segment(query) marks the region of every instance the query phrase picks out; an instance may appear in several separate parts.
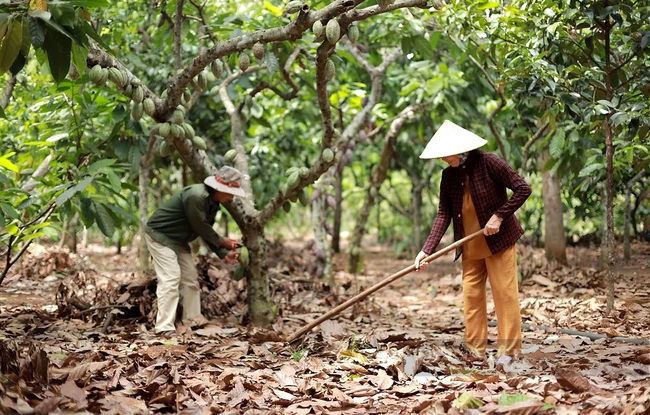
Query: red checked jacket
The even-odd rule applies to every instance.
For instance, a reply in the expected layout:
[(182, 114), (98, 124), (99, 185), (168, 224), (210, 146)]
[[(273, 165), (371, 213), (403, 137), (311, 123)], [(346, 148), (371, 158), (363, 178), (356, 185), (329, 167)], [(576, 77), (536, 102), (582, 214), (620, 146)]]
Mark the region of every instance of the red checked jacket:
[[(493, 255), (502, 251), (511, 246), (525, 233), (513, 213), (524, 203), (531, 193), (531, 187), (506, 162), (495, 155), (478, 150), (469, 151), (467, 160), (458, 167), (448, 167), (443, 171), (440, 187), (440, 205), (430, 233), (422, 249), (428, 255), (432, 254), (446, 231), (453, 219), (454, 240), (460, 240), (464, 235), (462, 217), (461, 217), (465, 175), (469, 175), (470, 191), (480, 225), (484, 227), (490, 218), (494, 214), (503, 219), (498, 233), (485, 237), (488, 246)], [(506, 188), (510, 189), (514, 192), (508, 200)], [(456, 252), (456, 260), (462, 254), (462, 246)]]

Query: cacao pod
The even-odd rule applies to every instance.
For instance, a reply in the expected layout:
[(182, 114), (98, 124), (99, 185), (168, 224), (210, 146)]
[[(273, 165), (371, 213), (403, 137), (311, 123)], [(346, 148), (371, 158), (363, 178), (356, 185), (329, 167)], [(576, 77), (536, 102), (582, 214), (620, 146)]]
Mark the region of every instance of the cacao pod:
[(316, 38), (320, 38), (324, 33), (324, 27), (321, 21), (319, 20), (318, 20), (313, 23), (312, 28), (313, 33), (315, 37)]
[(299, 171), (299, 169), (298, 168), (294, 166), (295, 167), (291, 167), (285, 172), (285, 176), (288, 177), (289, 177), (295, 173)]
[(246, 71), (250, 66), (250, 58), (247, 53), (243, 52), (239, 54), (238, 60), (238, 64), (239, 68), (243, 71)]
[(327, 163), (329, 163), (333, 161), (334, 159), (334, 152), (329, 148), (327, 148), (323, 150), (322, 155), (322, 159)]
[(307, 206), (309, 202), (309, 197), (307, 192), (306, 189), (303, 188), (299, 193), (299, 201), (303, 206)]
[(143, 101), (143, 108), (145, 113), (150, 116), (153, 116), (155, 112), (155, 105), (154, 101), (150, 98), (145, 98)]
[(171, 131), (171, 127), (169, 123), (160, 123), (158, 126), (159, 134), (164, 137), (166, 137), (170, 135)]
[(207, 145), (205, 141), (202, 137), (198, 136), (193, 136), (192, 139), (192, 141), (196, 147), (202, 150), (207, 150)]
[(360, 34), (359, 29), (357, 25), (350, 25), (347, 32), (347, 36), (351, 43), (354, 44), (358, 41)]
[(240, 251), (238, 259), (241, 265), (245, 267), (249, 265), (249, 252), (246, 246), (241, 246)]
[(216, 60), (212, 62), (211, 66), (211, 70), (213, 74), (217, 80), (221, 78), (223, 71), (223, 64), (220, 60)]
[(300, 11), (304, 3), (300, 0), (293, 0), (288, 3), (287, 4), (284, 10), (284, 14), (290, 15), (294, 14)]
[(119, 69), (115, 67), (108, 68), (109, 72), (109, 80), (117, 85), (121, 87), (122, 79), (121, 73)]
[(283, 205), (283, 207), (284, 211), (288, 213), (291, 209), (291, 203), (289, 201), (285, 201)]
[(290, 189), (294, 188), (298, 183), (300, 179), (298, 172), (295, 172), (289, 176), (287, 180), (287, 187)]
[(184, 120), (184, 113), (181, 111), (177, 109), (175, 109), (172, 118), (172, 122), (175, 124), (179, 125), (183, 124)]
[(224, 161), (227, 163), (233, 162), (235, 158), (237, 154), (237, 153), (236, 149), (231, 149), (227, 151), (224, 156)]
[(258, 42), (254, 44), (252, 49), (254, 57), (258, 60), (262, 60), (264, 57), (265, 52), (263, 43)]
[(239, 265), (238, 265), (234, 272), (233, 279), (237, 281), (240, 281), (245, 276), (246, 272), (245, 267), (244, 268), (241, 264)]
[(195, 136), (195, 132), (192, 126), (188, 123), (184, 123), (180, 125), (183, 127), (184, 131), (184, 137), (190, 139), (191, 139)]
[(325, 30), (327, 39), (331, 44), (335, 44), (340, 38), (340, 27), (338, 22), (335, 18), (328, 21)]
[(171, 136), (174, 138), (180, 138), (184, 136), (184, 131), (182, 127), (180, 125), (176, 124), (172, 124), (170, 125), (171, 131)]
[(90, 69), (89, 74), (89, 80), (95, 84), (98, 84), (102, 77), (102, 67), (99, 65), (95, 65)]
[(100, 80), (99, 78), (99, 85), (104, 85), (108, 79), (109, 73), (108, 69), (104, 68), (102, 68)]
[(333, 79), (336, 73), (336, 71), (335, 64), (330, 60), (329, 59), (326, 63), (325, 72), (325, 76), (328, 81)]
[(186, 103), (189, 103), (191, 101), (192, 93), (187, 88), (183, 93), (183, 99), (184, 99)]
[(133, 101), (137, 103), (141, 103), (143, 101), (144, 97), (144, 91), (142, 87), (138, 85), (138, 86), (133, 89), (133, 92), (132, 97)]
[(300, 177), (304, 178), (308, 176), (309, 174), (309, 168), (303, 166), (299, 169), (299, 173)]
[(131, 114), (132, 117), (134, 121), (138, 122), (142, 118), (143, 112), (143, 104), (141, 103), (134, 103), (132, 107)]

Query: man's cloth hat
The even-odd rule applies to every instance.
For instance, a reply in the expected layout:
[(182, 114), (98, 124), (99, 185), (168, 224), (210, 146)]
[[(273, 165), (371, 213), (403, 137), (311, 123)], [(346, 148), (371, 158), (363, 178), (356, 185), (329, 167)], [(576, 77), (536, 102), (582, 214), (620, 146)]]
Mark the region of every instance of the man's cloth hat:
[(486, 140), (471, 132), (459, 126), (448, 120), (445, 120), (440, 128), (436, 132), (430, 140), (420, 156), (421, 159), (429, 159), (440, 158), (459, 154), (479, 148), (486, 144)]
[(219, 169), (215, 175), (207, 177), (203, 183), (219, 192), (231, 194), (237, 196), (244, 197), (245, 193), (241, 186), (242, 186), (243, 174), (235, 168), (228, 166), (224, 166)]

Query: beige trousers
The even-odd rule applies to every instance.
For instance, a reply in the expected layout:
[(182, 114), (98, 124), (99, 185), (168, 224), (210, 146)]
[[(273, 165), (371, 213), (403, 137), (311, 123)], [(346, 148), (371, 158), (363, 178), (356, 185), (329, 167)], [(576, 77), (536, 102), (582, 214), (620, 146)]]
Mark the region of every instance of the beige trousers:
[(464, 315), (466, 328), (465, 337), (467, 346), (470, 350), (479, 355), (484, 355), (486, 350), (488, 334), (486, 280), (489, 278), (498, 323), (497, 336), (497, 356), (506, 355), (513, 356), (521, 353), (521, 323), (516, 256), (516, 248), (514, 244), (509, 248), (497, 254), (478, 260), (466, 259), (464, 255), (462, 260), (463, 278)]
[(201, 313), (200, 288), (198, 281), (198, 275), (190, 253), (186, 251), (176, 252), (154, 240), (148, 235), (144, 235), (153, 261), (157, 277), (157, 289), (156, 293), (158, 309), (155, 328), (155, 332), (174, 331), (178, 304), (180, 299), (182, 307), (182, 319), (184, 323)]

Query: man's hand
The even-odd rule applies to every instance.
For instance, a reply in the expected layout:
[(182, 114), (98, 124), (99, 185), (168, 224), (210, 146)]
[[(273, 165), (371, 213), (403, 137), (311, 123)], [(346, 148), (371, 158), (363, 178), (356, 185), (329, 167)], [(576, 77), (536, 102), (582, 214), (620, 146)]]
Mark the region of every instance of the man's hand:
[(225, 262), (231, 264), (237, 264), (238, 262), (239, 252), (234, 251), (230, 251), (224, 258)]
[(233, 250), (237, 249), (240, 245), (240, 244), (228, 238), (223, 237), (221, 243), (222, 247), (228, 250)]
[(422, 260), (428, 256), (425, 252), (420, 251), (416, 257), (414, 264), (415, 266), (415, 271), (424, 270), (430, 265), (426, 262), (421, 262)]
[(502, 223), (503, 219), (499, 217), (495, 214), (489, 219), (485, 227), (484, 228), (484, 235), (491, 235), (495, 234), (499, 232), (501, 223)]

